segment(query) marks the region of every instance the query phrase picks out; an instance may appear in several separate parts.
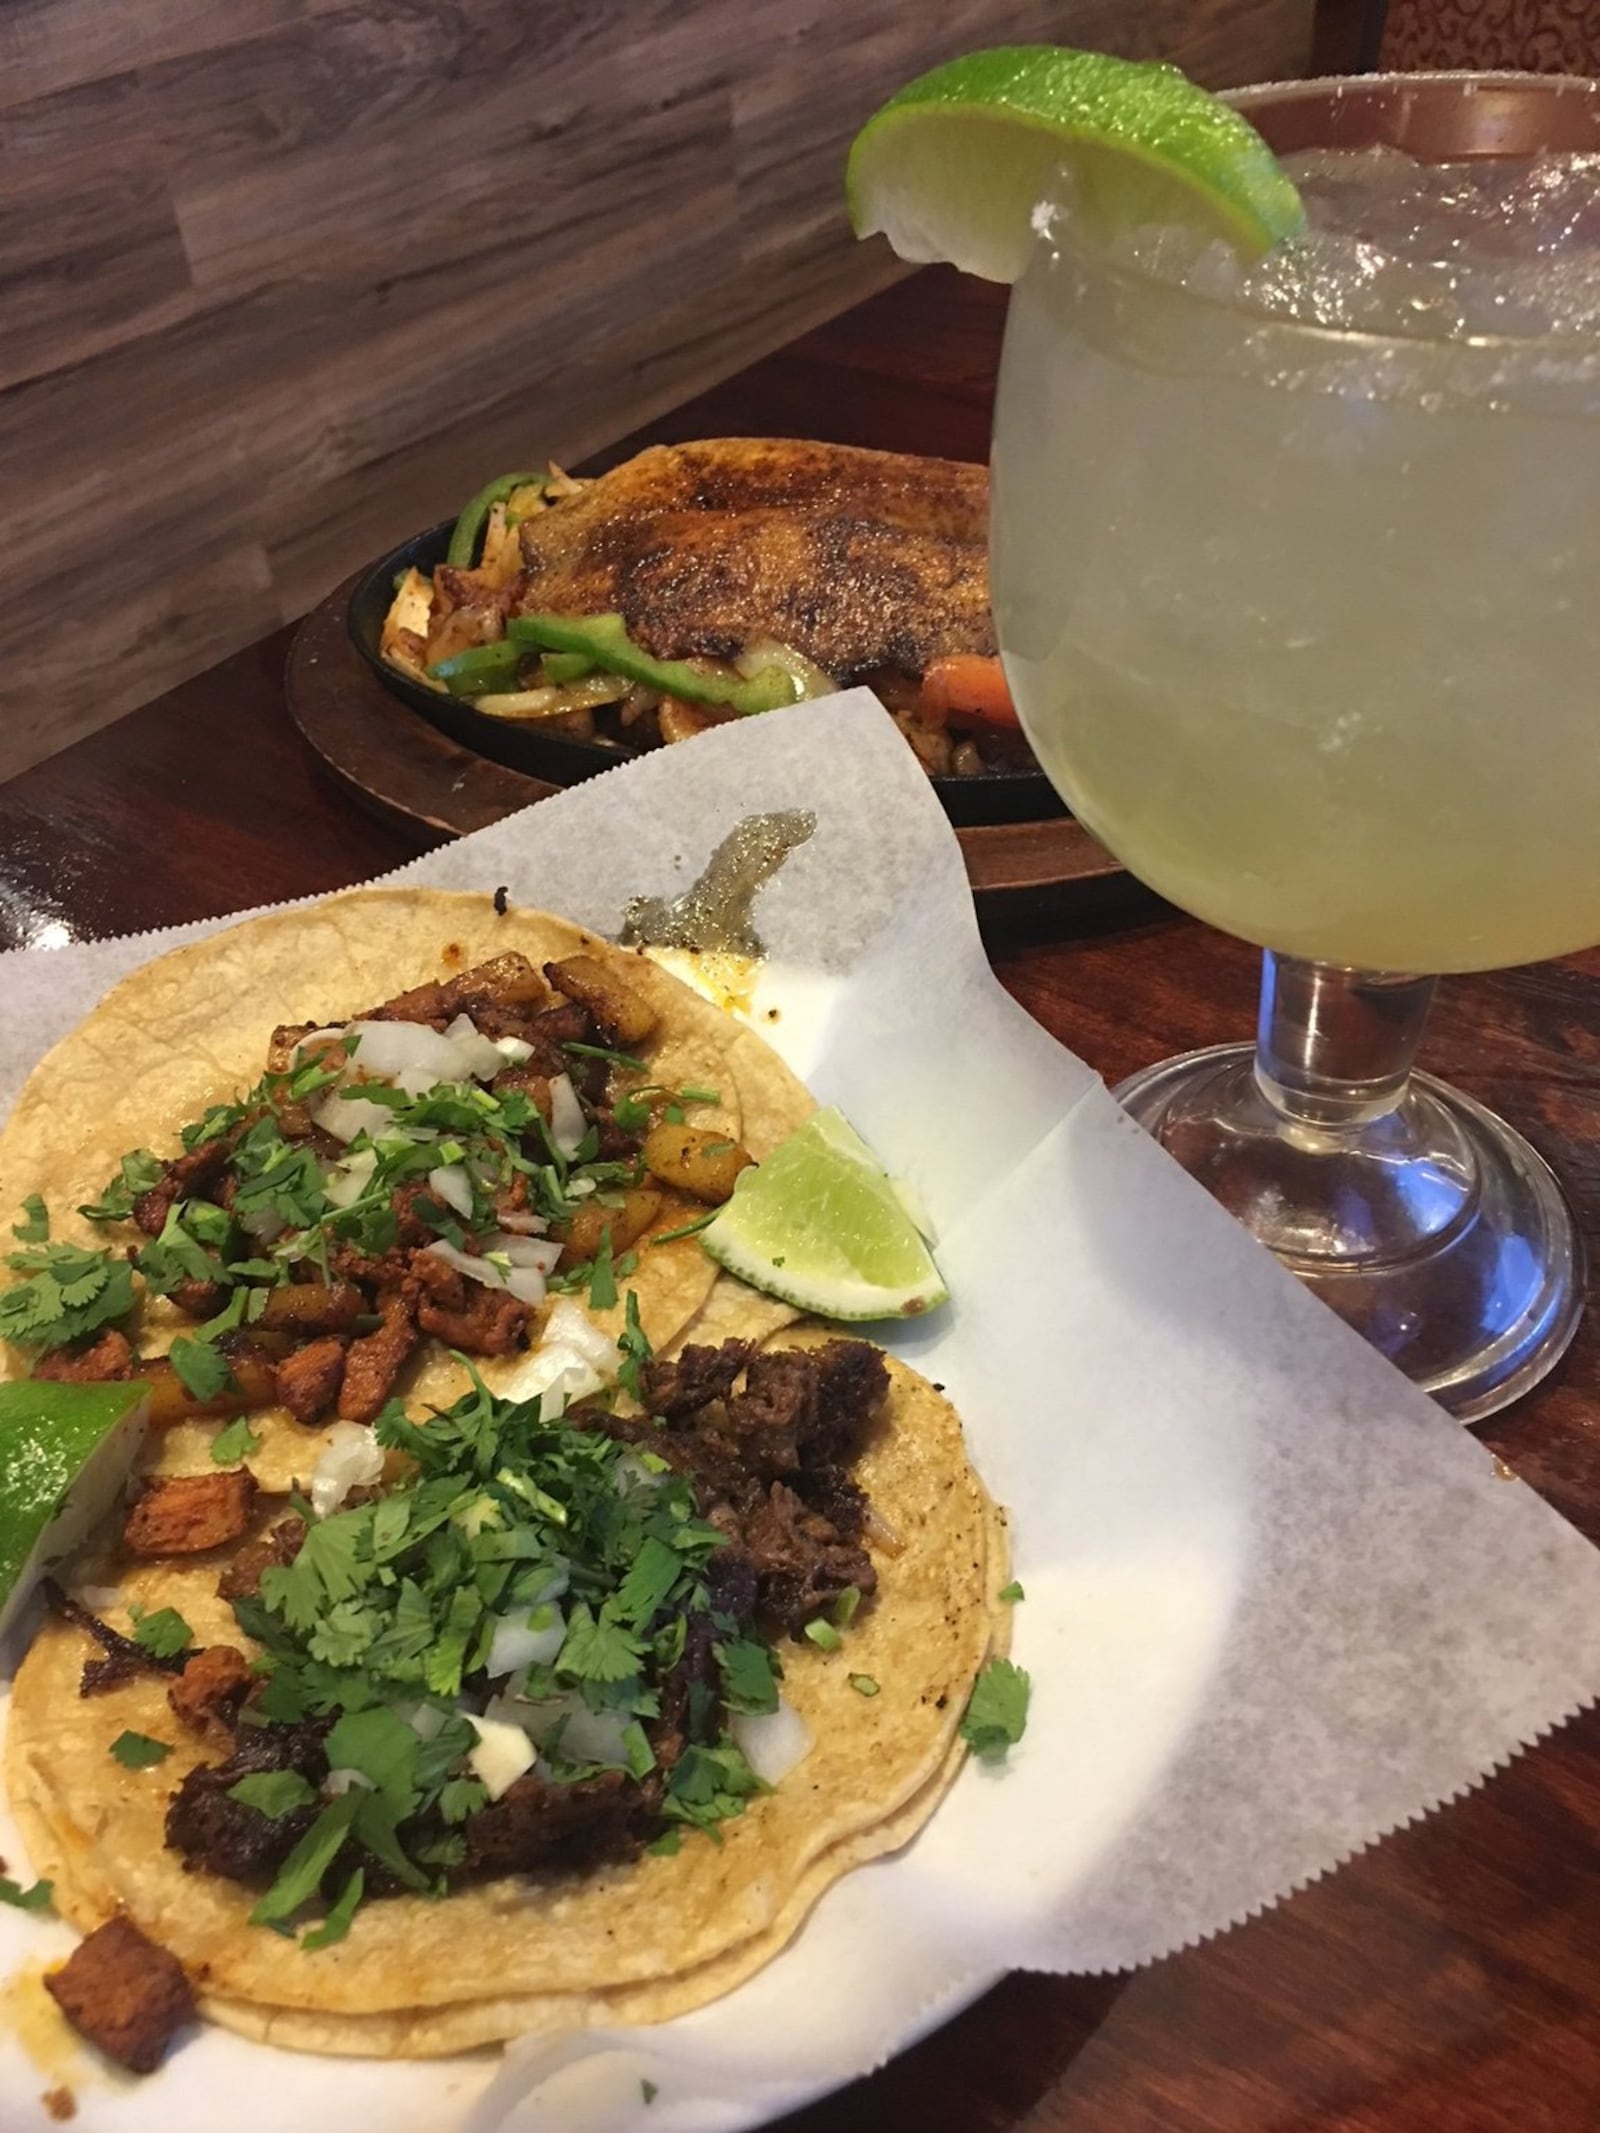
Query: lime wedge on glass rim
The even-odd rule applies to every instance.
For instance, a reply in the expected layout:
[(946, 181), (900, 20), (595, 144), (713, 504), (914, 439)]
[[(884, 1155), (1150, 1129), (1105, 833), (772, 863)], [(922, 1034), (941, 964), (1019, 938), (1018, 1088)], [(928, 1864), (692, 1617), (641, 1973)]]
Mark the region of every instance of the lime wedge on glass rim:
[(846, 175), (847, 203), (857, 237), (883, 232), (898, 256), (912, 262), (944, 262), (998, 283), (1016, 281), (1029, 254), (1034, 207), (1049, 194), (1058, 167), (1071, 174), (1075, 210), (1103, 237), (1144, 224), (1178, 225), (1222, 238), (1252, 257), (1303, 227), (1304, 213), (1298, 194), (1265, 142), (1244, 117), (1173, 67), (1047, 45), (988, 49), (950, 61), (913, 81), (869, 119), (852, 144)]
[(700, 1235), (703, 1246), (725, 1269), (757, 1288), (803, 1310), (842, 1321), (917, 1316), (947, 1301), (948, 1291), (910, 1213), (872, 1153), (835, 1108), (817, 1112), (759, 1164), (741, 1171), (732, 1196)]

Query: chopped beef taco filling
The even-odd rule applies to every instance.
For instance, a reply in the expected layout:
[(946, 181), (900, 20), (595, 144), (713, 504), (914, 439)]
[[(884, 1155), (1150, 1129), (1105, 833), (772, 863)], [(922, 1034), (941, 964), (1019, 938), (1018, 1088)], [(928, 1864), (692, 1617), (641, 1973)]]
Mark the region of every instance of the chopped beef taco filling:
[(877, 1587), (862, 1537), (867, 1502), (852, 1473), (890, 1389), (883, 1357), (861, 1341), (762, 1354), (734, 1339), (640, 1367), (644, 1413), (626, 1419), (595, 1403), (545, 1422), (536, 1403), (499, 1402), (481, 1388), (420, 1428), (393, 1407), (377, 1423), (380, 1441), (414, 1461), (413, 1477), (386, 1495), (318, 1521), (285, 1520), (243, 1550), (221, 1579), (242, 1630), (263, 1649), (254, 1674), (227, 1644), (191, 1653), (168, 1695), (173, 1712), (221, 1753), (193, 1768), (172, 1795), (165, 1836), (190, 1866), (265, 1890), (255, 1915), (270, 1924), (319, 1897), (336, 1904), (357, 1878), (366, 1896), (512, 1873), (576, 1872), (728, 1818), (761, 1788), (736, 1743), (737, 1719), (779, 1707), (782, 1639), (851, 1619)]

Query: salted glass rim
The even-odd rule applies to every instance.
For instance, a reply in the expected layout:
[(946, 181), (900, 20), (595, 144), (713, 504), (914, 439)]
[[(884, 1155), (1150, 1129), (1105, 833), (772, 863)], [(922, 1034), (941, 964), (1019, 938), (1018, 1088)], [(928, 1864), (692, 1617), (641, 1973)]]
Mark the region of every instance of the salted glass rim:
[[(1067, 202), (1048, 236), (1038, 235), (1030, 251), (1030, 262), (1047, 243), (1068, 251), (1096, 274), (1133, 288), (1157, 291), (1176, 302), (1248, 323), (1257, 330), (1338, 348), (1407, 351), (1429, 348), (1464, 361), (1484, 352), (1503, 354), (1551, 352), (1585, 382), (1600, 360), (1600, 335), (1552, 331), (1536, 334), (1447, 334), (1326, 326), (1191, 287), (1134, 262), (1116, 258), (1073, 215)], [(1246, 85), (1222, 92), (1222, 99), (1248, 116), (1263, 103), (1287, 100), (1302, 90), (1406, 88), (1435, 83), (1470, 83), (1478, 87), (1539, 85), (1553, 96), (1569, 93), (1600, 101), (1600, 80), (1584, 76), (1531, 74), (1525, 70), (1438, 69), (1321, 76)], [(1071, 175), (1059, 164), (1041, 206), (1057, 202), (1061, 189), (1056, 181)], [(1480, 156), (1450, 160), (1514, 160)]]

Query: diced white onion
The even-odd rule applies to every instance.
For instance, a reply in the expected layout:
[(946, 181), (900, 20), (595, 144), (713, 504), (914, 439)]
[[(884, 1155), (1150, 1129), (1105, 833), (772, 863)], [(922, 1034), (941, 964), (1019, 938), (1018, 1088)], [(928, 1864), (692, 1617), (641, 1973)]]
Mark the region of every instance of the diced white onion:
[(496, 1717), (479, 1717), (465, 1713), (478, 1736), (477, 1745), (468, 1753), (468, 1764), (485, 1788), (491, 1801), (497, 1801), (536, 1761), (536, 1751), (533, 1743), (521, 1726)]
[(570, 1158), (576, 1151), (588, 1131), (588, 1123), (569, 1076), (562, 1074), (551, 1079), (551, 1138), (562, 1154)]
[(370, 1100), (335, 1089), (325, 1095), (312, 1112), (313, 1122), (337, 1139), (348, 1143), (364, 1131), (376, 1136), (388, 1129), (392, 1114), (386, 1107)]
[(480, 1033), (467, 1015), (461, 1013), (447, 1027), (443, 1035), (456, 1047), (467, 1072), (474, 1078), (487, 1081), (500, 1071), (506, 1061), (497, 1044)]
[(545, 1234), (550, 1226), (547, 1218), (522, 1211), (513, 1211), (499, 1216), (503, 1230), (523, 1236), (537, 1236)]
[(486, 1260), (466, 1253), (441, 1238), (421, 1248), (424, 1252), (437, 1257), (466, 1277), (490, 1288), (505, 1289), (508, 1285), (501, 1271)]
[(446, 1722), (446, 1714), (435, 1705), (425, 1702), (393, 1705), (397, 1716), (401, 1717), (424, 1742), (434, 1740), (443, 1729)]
[(92, 1585), (81, 1585), (72, 1588), (70, 1596), (76, 1604), (102, 1619), (111, 1612), (126, 1605), (126, 1595), (120, 1587)]
[(804, 1718), (780, 1696), (776, 1711), (765, 1714), (733, 1714), (728, 1725), (735, 1743), (757, 1777), (775, 1786), (807, 1756), (815, 1739)]
[(374, 1789), (373, 1782), (366, 1774), (353, 1768), (341, 1767), (330, 1770), (324, 1782), (324, 1792), (331, 1797), (339, 1797), (353, 1789)]
[(600, 1389), (615, 1374), (618, 1358), (614, 1342), (590, 1320), (572, 1298), (562, 1296), (551, 1307), (539, 1346), (519, 1361), (499, 1386), (500, 1397), (518, 1402), (541, 1398), (545, 1419), (553, 1419), (573, 1403)]
[(402, 1021), (369, 1021), (352, 1023), (348, 1032), (359, 1040), (354, 1063), (361, 1073), (401, 1083), (409, 1076), (421, 1075), (424, 1087), (464, 1078), (459, 1047), (446, 1036), (421, 1023)]
[[(522, 1707), (522, 1723), (540, 1745), (550, 1740), (562, 1758), (571, 1762), (604, 1764), (626, 1767), (627, 1758), (622, 1736), (632, 1717), (620, 1710), (591, 1711), (577, 1693), (565, 1694)], [(558, 1725), (561, 1729), (559, 1742), (554, 1739)]]
[(496, 1616), (485, 1668), (489, 1680), (499, 1679), (531, 1665), (551, 1663), (565, 1639), (565, 1621), (559, 1609), (551, 1609), (552, 1622), (544, 1628), (532, 1627), (526, 1612), (518, 1616)]
[(351, 1155), (332, 1167), (324, 1176), (324, 1193), (330, 1205), (341, 1209), (349, 1206), (367, 1190), (379, 1159), (375, 1150), (370, 1148)]
[(241, 1226), (252, 1238), (261, 1243), (270, 1245), (281, 1235), (287, 1226), (285, 1219), (274, 1207), (263, 1207), (241, 1216)]
[(471, 1183), (465, 1168), (459, 1164), (437, 1167), (428, 1173), (427, 1182), (430, 1192), (465, 1219), (471, 1220), (474, 1205)]
[(525, 1063), (532, 1055), (534, 1047), (526, 1041), (512, 1036), (505, 1036), (491, 1040), (502, 1060), (513, 1065)]
[(305, 1061), (308, 1057), (330, 1042), (342, 1042), (346, 1034), (343, 1025), (312, 1030), (299, 1040), (295, 1048), (294, 1057), (297, 1064)]
[(514, 1266), (532, 1267), (545, 1274), (554, 1270), (563, 1248), (558, 1240), (537, 1237), (507, 1231), (492, 1233), (484, 1243), (485, 1254), (501, 1254)]
[(770, 638), (760, 638), (753, 641), (735, 657), (733, 664), (741, 676), (750, 680), (763, 671), (776, 667), (788, 674), (801, 686), (805, 699), (816, 699), (836, 692), (839, 685), (835, 680), (796, 649)]
[(619, 1494), (624, 1494), (630, 1487), (639, 1486), (658, 1488), (668, 1477), (669, 1470), (656, 1471), (649, 1467), (639, 1453), (630, 1449), (621, 1454), (613, 1469), (613, 1480)]
[(318, 1518), (328, 1518), (354, 1487), (371, 1485), (382, 1477), (383, 1451), (369, 1426), (349, 1421), (337, 1421), (331, 1429), (326, 1446), (313, 1469), (311, 1488), (312, 1507)]
[(514, 1266), (505, 1279), (505, 1286), (512, 1295), (532, 1308), (543, 1302), (547, 1293), (547, 1281), (545, 1275), (534, 1268)]

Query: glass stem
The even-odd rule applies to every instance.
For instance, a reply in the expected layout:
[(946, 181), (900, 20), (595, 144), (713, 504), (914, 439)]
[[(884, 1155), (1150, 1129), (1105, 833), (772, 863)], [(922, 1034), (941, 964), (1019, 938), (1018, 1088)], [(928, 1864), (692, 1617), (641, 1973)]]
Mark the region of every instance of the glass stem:
[(1436, 978), (1357, 970), (1265, 952), (1254, 1070), (1256, 1083), (1271, 1106), (1292, 1124), (1332, 1136), (1352, 1131), (1395, 1110), (1404, 1095), (1436, 985)]

